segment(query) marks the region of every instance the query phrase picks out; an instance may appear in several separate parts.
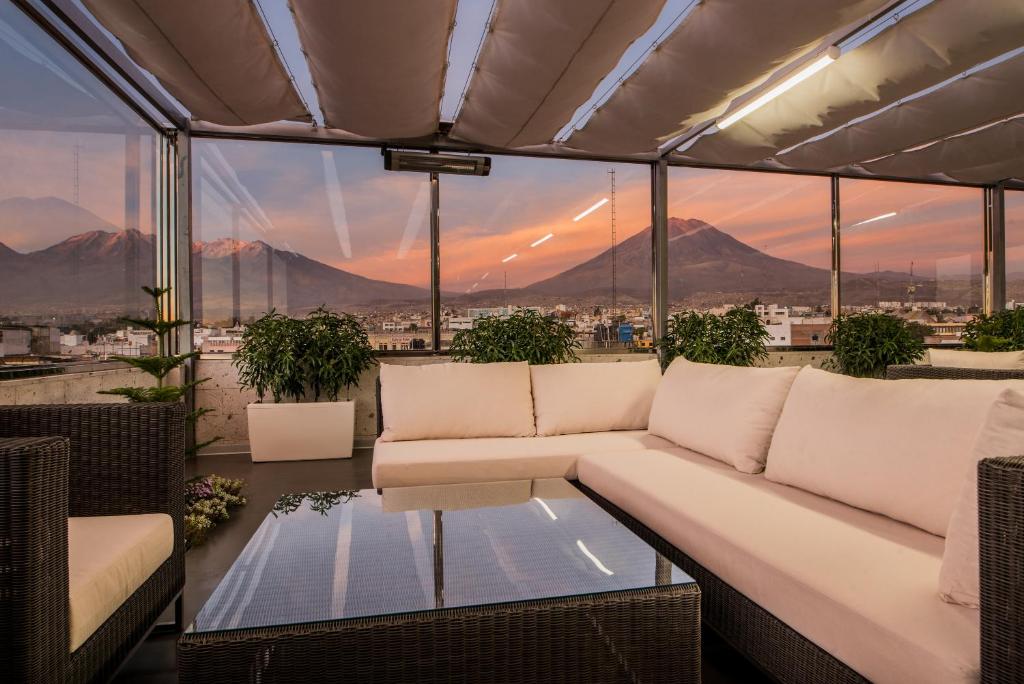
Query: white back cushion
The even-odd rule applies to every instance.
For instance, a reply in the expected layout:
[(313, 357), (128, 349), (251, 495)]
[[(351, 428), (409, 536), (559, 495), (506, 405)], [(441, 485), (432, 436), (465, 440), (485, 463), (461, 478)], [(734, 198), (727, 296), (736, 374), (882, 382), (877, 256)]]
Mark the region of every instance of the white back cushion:
[(799, 367), (754, 368), (712, 364), (694, 363), (681, 357), (674, 360), (664, 375), (653, 402), (648, 428), (651, 433), (730, 465), (744, 473), (757, 473), (763, 470), (771, 437), (790, 386), (799, 371)]
[(976, 436), (993, 401), (1005, 387), (1022, 386), (1022, 381), (956, 380), (886, 380), (853, 378), (805, 367), (794, 382), (773, 437), (765, 473), (768, 478), (900, 520), (940, 536), (945, 535)]
[(384, 364), (380, 366), (383, 429), (381, 440), (385, 441), (454, 438), (533, 436), (535, 432), (529, 365), (525, 362), (484, 364), (450, 363), (415, 366)]
[(620, 430), (646, 429), (653, 399), (661, 377), (660, 365), (657, 359), (638, 362), (578, 363), (530, 366), (537, 434), (542, 436)]
[(939, 579), (939, 591), (943, 599), (949, 602), (975, 607), (979, 607), (979, 535), (977, 462), (986, 458), (1024, 455), (1024, 394), (1013, 390), (1005, 390), (991, 407), (985, 422), (977, 437), (947, 532)]
[(1024, 369), (1024, 351), (992, 352), (982, 352), (958, 350), (931, 348), (929, 352), (929, 359), (932, 366), (943, 367), (994, 369)]

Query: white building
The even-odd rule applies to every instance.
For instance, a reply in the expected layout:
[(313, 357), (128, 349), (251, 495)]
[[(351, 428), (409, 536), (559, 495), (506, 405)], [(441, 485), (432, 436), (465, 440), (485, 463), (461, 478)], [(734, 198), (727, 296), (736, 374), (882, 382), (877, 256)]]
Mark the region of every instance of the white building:
[(468, 330), (473, 328), (474, 321), (474, 317), (452, 317), (448, 319), (448, 330)]

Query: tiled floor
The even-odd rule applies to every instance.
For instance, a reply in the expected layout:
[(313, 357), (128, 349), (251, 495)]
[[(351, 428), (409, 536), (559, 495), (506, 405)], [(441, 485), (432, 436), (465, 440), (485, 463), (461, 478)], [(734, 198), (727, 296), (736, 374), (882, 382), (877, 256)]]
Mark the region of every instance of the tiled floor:
[[(231, 520), (217, 529), (208, 543), (189, 552), (186, 557), (187, 580), (184, 597), (184, 615), (186, 625), (192, 620), (257, 528), (280, 494), (300, 491), (371, 488), (371, 454), (369, 450), (358, 450), (351, 460), (287, 462), (252, 464), (247, 454), (202, 456), (189, 466), (190, 473), (217, 473), (225, 476), (245, 478), (248, 505), (234, 512)], [(170, 684), (177, 681), (173, 635), (160, 635), (152, 637), (139, 648), (117, 677), (116, 682), (126, 682)], [(770, 681), (713, 634), (704, 633), (704, 682), (712, 683)]]

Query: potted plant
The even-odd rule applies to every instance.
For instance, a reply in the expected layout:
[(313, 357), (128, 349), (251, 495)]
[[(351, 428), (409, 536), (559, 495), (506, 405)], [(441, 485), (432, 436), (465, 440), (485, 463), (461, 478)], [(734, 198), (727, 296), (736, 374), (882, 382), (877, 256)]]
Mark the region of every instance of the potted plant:
[[(122, 396), (134, 403), (157, 402), (181, 402), (188, 390), (206, 381), (205, 378), (181, 384), (167, 383), (168, 376), (190, 359), (198, 357), (199, 351), (170, 356), (166, 354), (171, 334), (180, 327), (189, 326), (190, 320), (166, 320), (161, 304), (161, 299), (170, 292), (170, 288), (154, 288), (143, 286), (143, 290), (153, 299), (156, 316), (151, 319), (123, 318), (125, 322), (152, 332), (156, 341), (156, 355), (144, 356), (130, 356), (116, 355), (111, 357), (139, 369), (154, 378), (155, 385), (148, 387), (121, 387), (98, 391), (99, 394)], [(193, 427), (202, 416), (213, 412), (212, 408), (199, 408), (190, 412), (186, 418)], [(215, 437), (204, 442), (192, 445), (188, 450), (188, 455), (193, 455), (201, 449), (218, 441), (221, 437)]]
[[(350, 388), (358, 385), (360, 375), (376, 363), (365, 329), (356, 318), (348, 314), (337, 314), (321, 306), (303, 319), (293, 318), (271, 311), (246, 328), (234, 360), (242, 388), (256, 390), (258, 401), (247, 406), (248, 430), (252, 461), (347, 458), (352, 456), (355, 410), (349, 395)], [(273, 402), (263, 401), (269, 392)], [(344, 389), (345, 401), (338, 400)]]
[(966, 324), (962, 338), (965, 349), (973, 351), (993, 352), (1002, 351), (1018, 351), (1024, 349), (1024, 307), (1000, 311), (989, 315), (981, 315)]
[(466, 361), (475, 363), (518, 362), (526, 361), (534, 365), (563, 363), (580, 361), (575, 351), (581, 346), (571, 326), (555, 318), (546, 317), (531, 309), (517, 311), (506, 317), (486, 317), (478, 320), (472, 329), (456, 331), (450, 347), (450, 355), (454, 361)]
[(927, 327), (917, 323), (909, 323), (905, 320), (890, 314), (866, 312), (839, 316), (834, 320), (825, 340), (833, 345), (833, 355), (829, 365), (843, 374), (859, 377), (884, 378), (887, 366), (913, 363), (924, 356), (923, 336), (930, 331)]
[(766, 341), (771, 337), (752, 309), (747, 307), (733, 308), (722, 315), (691, 311), (672, 315), (668, 321), (665, 334), (658, 343), (663, 365), (667, 366), (677, 355), (694, 362), (746, 366), (751, 366), (767, 357)]

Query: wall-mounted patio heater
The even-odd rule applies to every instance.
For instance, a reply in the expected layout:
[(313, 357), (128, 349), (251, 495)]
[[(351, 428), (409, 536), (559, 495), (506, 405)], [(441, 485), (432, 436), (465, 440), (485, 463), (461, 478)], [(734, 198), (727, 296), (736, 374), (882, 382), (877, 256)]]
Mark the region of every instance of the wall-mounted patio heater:
[(419, 152), (384, 149), (384, 163), (387, 170), (483, 176), (489, 175), (492, 160), (488, 157), (466, 155), (434, 154)]

